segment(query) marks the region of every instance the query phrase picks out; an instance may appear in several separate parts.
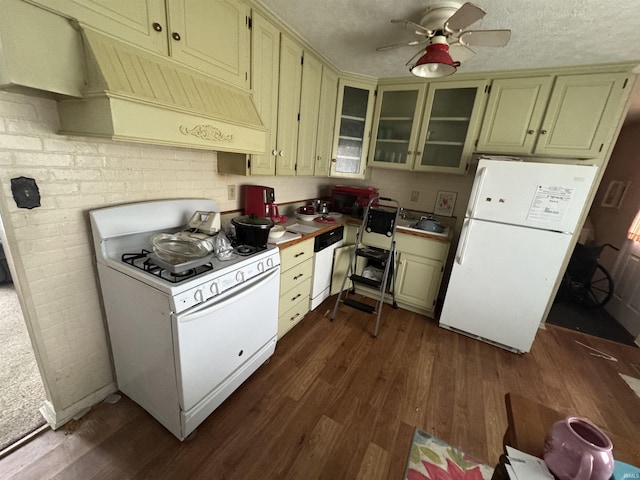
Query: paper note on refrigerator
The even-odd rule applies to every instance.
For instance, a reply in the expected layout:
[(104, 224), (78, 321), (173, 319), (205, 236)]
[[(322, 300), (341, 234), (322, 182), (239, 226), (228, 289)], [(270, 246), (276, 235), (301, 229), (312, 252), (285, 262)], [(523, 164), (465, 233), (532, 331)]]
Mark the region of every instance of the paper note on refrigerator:
[(551, 225), (561, 223), (564, 217), (573, 196), (574, 188), (563, 187), (559, 186), (538, 185), (529, 210), (527, 220), (533, 220)]

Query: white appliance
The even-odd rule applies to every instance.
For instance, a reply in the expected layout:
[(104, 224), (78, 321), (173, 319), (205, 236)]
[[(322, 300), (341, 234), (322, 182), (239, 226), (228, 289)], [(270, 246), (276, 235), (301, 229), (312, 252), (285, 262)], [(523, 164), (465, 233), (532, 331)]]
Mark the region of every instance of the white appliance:
[(128, 204), (90, 211), (90, 216), (97, 259), (97, 264), (117, 379), (118, 388), (146, 410), (179, 439), (183, 440), (204, 420), (246, 379), (274, 353), (277, 336), (280, 260), (278, 248), (271, 247), (242, 254), (247, 248), (236, 247), (231, 254), (205, 257), (203, 264), (173, 271), (155, 264), (150, 239), (154, 233), (182, 231), (196, 212), (219, 212), (216, 201), (197, 199), (176, 199)]
[(316, 236), (314, 240), (313, 277), (311, 288), (310, 305), (310, 310), (314, 310), (318, 306), (327, 298), (330, 296), (330, 291), (334, 254), (335, 250), (343, 245), (344, 227), (341, 226), (332, 230)]
[(537, 163), (496, 159), (480, 159), (464, 221), (440, 320), (440, 326), (454, 330), (516, 352), (528, 352), (552, 295), (555, 283), (561, 273), (560, 269), (568, 251), (597, 172), (596, 166)]

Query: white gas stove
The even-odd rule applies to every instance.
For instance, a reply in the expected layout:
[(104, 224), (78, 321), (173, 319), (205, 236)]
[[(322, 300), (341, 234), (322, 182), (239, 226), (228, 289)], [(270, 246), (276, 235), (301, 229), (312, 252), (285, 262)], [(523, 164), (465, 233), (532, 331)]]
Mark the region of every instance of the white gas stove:
[(154, 261), (151, 237), (159, 233), (174, 233), (183, 230), (196, 211), (219, 212), (216, 201), (204, 199), (175, 199), (136, 203), (105, 208), (90, 212), (97, 264), (119, 389), (143, 407), (181, 440), (187, 436), (274, 352), (277, 335), (280, 259), (278, 249), (274, 247), (246, 253), (241, 248), (219, 258), (212, 254), (185, 270), (164, 268)]

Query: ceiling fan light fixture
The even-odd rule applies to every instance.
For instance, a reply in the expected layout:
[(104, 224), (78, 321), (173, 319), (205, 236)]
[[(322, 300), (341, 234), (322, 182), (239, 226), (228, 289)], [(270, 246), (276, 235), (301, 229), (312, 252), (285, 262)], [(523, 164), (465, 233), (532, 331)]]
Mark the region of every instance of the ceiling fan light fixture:
[(411, 73), (419, 77), (428, 78), (435, 78), (447, 76), (456, 72), (460, 62), (454, 62), (448, 52), (449, 48), (448, 44), (444, 43), (433, 43), (425, 48), (425, 52), (410, 70)]

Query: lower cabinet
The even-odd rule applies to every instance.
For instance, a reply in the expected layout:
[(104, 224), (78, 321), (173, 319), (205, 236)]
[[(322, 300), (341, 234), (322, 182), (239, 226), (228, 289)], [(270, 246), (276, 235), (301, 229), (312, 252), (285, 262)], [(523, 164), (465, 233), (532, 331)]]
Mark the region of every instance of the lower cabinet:
[[(449, 242), (442, 241), (420, 236), (402, 233), (400, 229), (396, 233), (396, 301), (399, 307), (418, 313), (430, 316), (433, 315), (446, 261), (450, 246)], [(331, 294), (339, 293), (343, 278), (348, 268), (350, 257), (353, 250), (354, 238), (349, 241), (346, 237), (344, 242), (352, 244), (337, 250), (334, 260)], [(377, 290), (362, 287), (358, 287), (357, 292), (376, 299), (378, 294)], [(385, 301), (391, 303), (391, 295), (387, 295)], [(347, 282), (345, 288), (351, 288), (351, 283)], [(360, 269), (365, 265), (359, 265)]]
[(281, 262), (280, 293), (279, 302), (278, 340), (302, 319), (309, 309), (309, 300), (313, 268), (313, 254), (314, 240), (312, 238), (280, 250)]

